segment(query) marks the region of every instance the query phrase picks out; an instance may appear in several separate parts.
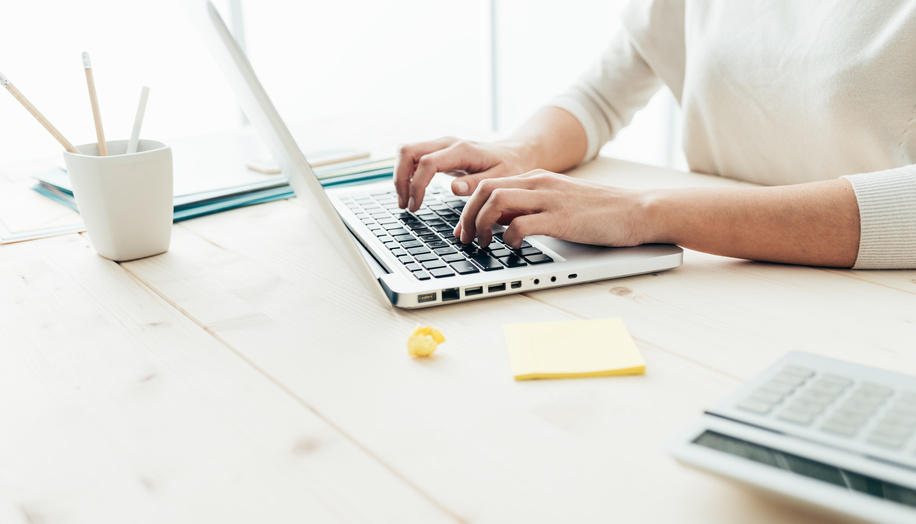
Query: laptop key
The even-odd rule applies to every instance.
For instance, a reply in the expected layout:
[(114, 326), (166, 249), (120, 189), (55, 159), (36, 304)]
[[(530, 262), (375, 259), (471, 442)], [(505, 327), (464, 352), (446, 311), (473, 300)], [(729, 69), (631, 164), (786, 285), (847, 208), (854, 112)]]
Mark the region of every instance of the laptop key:
[(407, 252), (412, 255), (416, 256), (421, 255), (426, 253), (430, 253), (430, 252), (427, 247), (420, 245), (422, 246), (419, 246), (407, 249)]
[(409, 254), (404, 249), (400, 248), (394, 248), (396, 249), (391, 249), (392, 254), (397, 257), (403, 256)]
[(487, 255), (478, 255), (471, 258), (478, 265), (485, 271), (492, 271), (502, 269), (503, 267), (498, 261), (498, 260)]
[(403, 255), (397, 257), (399, 261), (403, 264), (408, 264), (413, 262), (413, 257), (412, 257), (408, 255)]
[(528, 266), (524, 259), (516, 255), (511, 255), (507, 257), (499, 259), (503, 264), (510, 268)]
[(479, 272), (476, 266), (467, 261), (464, 260), (451, 263), (451, 266), (457, 273), (462, 275), (467, 274), (475, 273)]
[(464, 256), (458, 253), (452, 253), (450, 254), (446, 254), (442, 256), (442, 260), (449, 263), (462, 261), (466, 260)]
[(404, 266), (411, 272), (419, 271), (423, 270), (423, 268), (420, 264), (416, 263), (409, 263)]
[(438, 259), (429, 261), (421, 263), (427, 269), (436, 269), (440, 268), (447, 267), (445, 263)]
[(446, 247), (442, 247), (435, 249), (434, 250), (435, 253), (441, 256), (449, 255), (459, 253), (452, 247), (448, 246)]
[(449, 267), (442, 268), (434, 269), (430, 271), (433, 277), (440, 278), (450, 277), (456, 275)]
[(415, 236), (414, 238), (413, 235), (406, 234), (404, 235), (398, 235), (391, 237), (395, 240), (402, 243), (415, 240)]
[(425, 280), (429, 280), (431, 278), (429, 274), (423, 271), (419, 271), (417, 272), (412, 273), (414, 277), (421, 281)]
[(510, 256), (514, 254), (508, 249), (502, 248), (498, 248), (496, 249), (491, 249), (490, 255), (497, 258), (502, 258)]
[(406, 249), (414, 248), (423, 246), (422, 242), (417, 241), (413, 240), (415, 241), (406, 241), (401, 243), (402, 247)]
[(432, 239), (426, 239), (421, 237), (421, 240), (424, 240), (429, 248), (434, 249), (438, 249), (448, 247), (449, 245), (448, 243), (440, 240), (438, 240), (438, 236), (433, 235)]
[(420, 262), (426, 262), (432, 260), (437, 260), (438, 258), (435, 254), (431, 253), (423, 253), (416, 256), (416, 260)]
[(548, 256), (544, 254), (536, 255), (526, 256), (525, 258), (529, 263), (533, 264), (537, 264), (546, 263), (554, 260)]

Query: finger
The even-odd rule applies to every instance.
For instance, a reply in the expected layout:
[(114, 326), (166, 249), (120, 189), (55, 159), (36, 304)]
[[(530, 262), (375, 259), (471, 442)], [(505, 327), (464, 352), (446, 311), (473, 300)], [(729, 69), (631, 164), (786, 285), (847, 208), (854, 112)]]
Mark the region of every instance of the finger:
[(398, 203), (399, 207), (403, 208), (407, 206), (409, 194), (410, 181), (414, 173), (416, 163), (422, 156), (448, 147), (458, 140), (452, 137), (444, 137), (435, 140), (413, 144), (400, 145), (398, 148), (394, 173), (394, 183), (398, 196)]
[(532, 180), (520, 177), (503, 177), (505, 178), (487, 179), (482, 181), (466, 204), (459, 220), (462, 230), (460, 238), (463, 243), (470, 243), (477, 234), (476, 228), (474, 224), (477, 216), (483, 206), (489, 198), (492, 191), (502, 188), (533, 189), (534, 183)]
[(487, 247), (492, 240), (492, 228), (506, 212), (520, 215), (538, 212), (542, 207), (541, 203), (542, 195), (538, 192), (525, 189), (509, 188), (497, 188), (491, 192), (487, 201), (481, 208), (475, 220), (475, 227), (477, 231), (478, 244), (483, 247)]
[(513, 220), (503, 234), (503, 242), (512, 248), (517, 250), (521, 248), (522, 243), (525, 237), (533, 235), (551, 235), (553, 231), (552, 219), (549, 213), (536, 213), (519, 216)]
[(520, 212), (503, 212), (501, 216), (497, 219), (497, 223), (501, 225), (508, 226), (515, 218), (524, 214)]
[(480, 149), (473, 144), (465, 141), (457, 141), (448, 147), (422, 156), (417, 161), (416, 168), (410, 181), (410, 196), (414, 205), (408, 205), (408, 209), (415, 212), (419, 207), (425, 193), (425, 189), (434, 175), (438, 172), (445, 172), (459, 170), (470, 172), (479, 172), (484, 171), (492, 167), (492, 158), (487, 157)]
[(459, 177), (451, 183), (451, 190), (455, 195), (466, 196), (474, 192), (481, 181), (490, 178), (503, 177), (513, 175), (500, 166), (495, 167), (475, 174), (467, 174)]

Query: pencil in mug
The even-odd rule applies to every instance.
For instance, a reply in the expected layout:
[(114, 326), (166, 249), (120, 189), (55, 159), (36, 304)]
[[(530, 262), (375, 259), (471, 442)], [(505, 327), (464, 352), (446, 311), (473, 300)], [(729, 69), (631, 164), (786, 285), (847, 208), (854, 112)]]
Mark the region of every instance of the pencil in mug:
[(5, 87), (20, 104), (24, 106), (41, 125), (69, 152), (75, 154), (81, 154), (44, 116), (1, 72), (0, 74), (0, 86)]
[(95, 87), (94, 80), (90, 58), (87, 52), (82, 52), (82, 58), (83, 66), (85, 71), (88, 88), (97, 137), (99, 156), (108, 156), (107, 144), (105, 140), (96, 92)]

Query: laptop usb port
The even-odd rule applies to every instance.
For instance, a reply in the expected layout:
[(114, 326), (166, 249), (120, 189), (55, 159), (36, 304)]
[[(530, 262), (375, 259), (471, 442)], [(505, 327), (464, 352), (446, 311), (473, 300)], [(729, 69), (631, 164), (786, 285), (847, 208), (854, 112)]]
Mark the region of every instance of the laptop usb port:
[(436, 300), (437, 292), (432, 292), (430, 293), (426, 293), (418, 295), (418, 303), (423, 303), (432, 302)]
[(517, 289), (521, 287), (521, 281), (512, 281), (510, 285), (512, 289)]
[(442, 302), (450, 301), (459, 300), (459, 288), (450, 288), (442, 290)]
[(483, 289), (481, 285), (477, 287), (469, 288), (465, 288), (465, 296), (470, 296), (479, 295), (483, 293)]
[(506, 290), (506, 285), (505, 283), (502, 283), (498, 284), (488, 285), (488, 293), (500, 292)]

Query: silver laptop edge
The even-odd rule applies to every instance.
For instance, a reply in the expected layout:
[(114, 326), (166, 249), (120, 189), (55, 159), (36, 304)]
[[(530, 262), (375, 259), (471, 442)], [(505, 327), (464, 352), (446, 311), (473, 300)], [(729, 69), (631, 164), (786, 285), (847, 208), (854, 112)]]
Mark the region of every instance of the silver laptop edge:
[[(359, 219), (339, 199), (347, 194), (392, 189), (390, 181), (364, 186), (324, 190), (257, 77), (253, 68), (210, 0), (197, 0), (185, 4), (221, 69), (227, 77), (243, 109), (283, 169), (297, 197), (303, 200), (329, 239), (385, 307), (419, 308), (606, 279), (667, 270), (682, 264), (683, 252), (678, 246), (663, 244), (624, 248), (610, 248), (575, 244), (545, 237), (531, 237), (527, 240), (553, 258), (553, 263), (420, 281), (415, 278)], [(575, 258), (575, 263), (566, 262), (568, 258)]]

